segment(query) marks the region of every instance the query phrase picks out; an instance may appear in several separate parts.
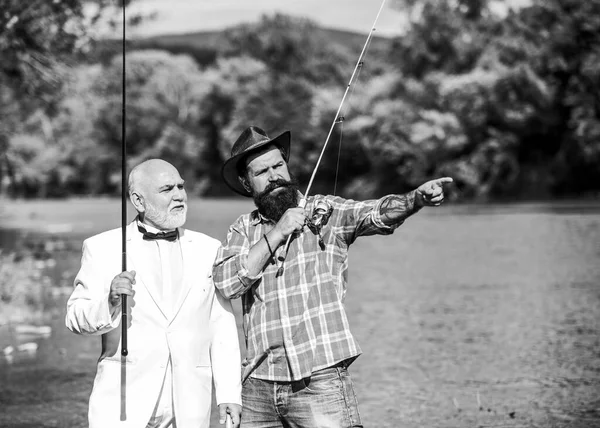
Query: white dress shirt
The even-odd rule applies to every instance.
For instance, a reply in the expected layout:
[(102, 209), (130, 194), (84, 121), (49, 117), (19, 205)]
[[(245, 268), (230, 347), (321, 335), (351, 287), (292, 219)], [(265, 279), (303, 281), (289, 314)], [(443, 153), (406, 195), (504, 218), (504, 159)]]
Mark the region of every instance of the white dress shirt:
[[(161, 284), (162, 288), (162, 298), (164, 306), (167, 311), (167, 317), (170, 318), (174, 315), (175, 306), (180, 296), (183, 274), (183, 260), (179, 238), (173, 241), (169, 241), (164, 239), (156, 239), (154, 240), (145, 240), (146, 252), (152, 260), (150, 264), (153, 268), (151, 274), (156, 284)], [(138, 220), (139, 225), (147, 231), (156, 234), (163, 232), (167, 232), (170, 230), (159, 230)]]
[[(166, 315), (169, 319), (173, 317), (177, 302), (180, 296), (183, 274), (183, 260), (179, 238), (172, 241), (164, 239), (156, 239), (152, 240), (144, 240), (147, 255), (152, 259), (149, 264), (153, 269), (151, 273), (156, 284), (162, 285), (162, 302)], [(146, 428), (164, 428), (175, 426), (175, 418), (172, 400), (172, 373), (171, 358), (169, 358), (161, 390), (152, 416)], [(156, 234), (163, 232), (169, 232), (169, 230), (159, 230), (138, 220), (138, 224), (148, 232)]]

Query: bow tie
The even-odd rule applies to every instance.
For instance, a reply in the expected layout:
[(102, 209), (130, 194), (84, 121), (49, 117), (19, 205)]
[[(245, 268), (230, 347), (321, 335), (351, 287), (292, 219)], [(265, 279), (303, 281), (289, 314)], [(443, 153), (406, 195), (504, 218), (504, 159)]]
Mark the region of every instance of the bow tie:
[(174, 241), (178, 238), (178, 233), (177, 229), (167, 232), (153, 233), (148, 231), (144, 228), (138, 224), (138, 229), (143, 235), (143, 240), (161, 240), (161, 239), (169, 241)]

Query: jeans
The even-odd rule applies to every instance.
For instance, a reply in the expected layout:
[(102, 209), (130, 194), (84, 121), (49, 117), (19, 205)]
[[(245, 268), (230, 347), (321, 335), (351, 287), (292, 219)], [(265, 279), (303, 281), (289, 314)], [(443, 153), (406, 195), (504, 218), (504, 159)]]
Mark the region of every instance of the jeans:
[(308, 378), (294, 382), (276, 382), (257, 379), (250, 377), (244, 382), (242, 392), (243, 411), (241, 424), (241, 428), (273, 428), (277, 427), (294, 428), (362, 428), (357, 401), (350, 375), (345, 367), (335, 367), (317, 371)]

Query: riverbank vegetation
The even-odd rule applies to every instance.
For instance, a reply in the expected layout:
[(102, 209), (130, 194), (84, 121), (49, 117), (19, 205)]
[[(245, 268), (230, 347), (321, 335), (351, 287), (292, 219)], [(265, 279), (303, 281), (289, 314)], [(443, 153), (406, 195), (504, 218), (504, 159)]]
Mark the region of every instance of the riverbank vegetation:
[[(498, 1), (464, 0), (403, 0), (393, 3), (410, 17), (405, 33), (393, 39), (374, 38), (359, 78), (343, 112), (344, 120), (336, 127), (313, 190), (332, 193), (336, 176), (339, 195), (362, 198), (407, 190), (433, 176), (451, 175), (456, 183), (449, 191), (450, 199), (485, 200), (596, 196), (600, 190), (600, 19), (600, 3), (583, 0), (533, 0), (519, 8), (497, 12)], [(237, 26), (220, 32), (128, 41), (127, 55), (127, 143), (131, 165), (150, 157), (164, 157), (180, 169), (194, 195), (231, 195), (220, 179), (220, 168), (238, 134), (249, 124), (259, 125), (273, 135), (286, 129), (293, 130), (292, 161), (301, 183), (307, 183), (339, 103), (364, 39), (361, 35), (322, 30), (312, 21), (274, 14), (254, 23)], [(85, 24), (82, 0), (45, 3), (38, 9), (13, 0), (0, 20), (0, 55), (5, 59), (0, 69), (0, 114), (4, 120), (0, 135), (0, 192), (16, 197), (59, 197), (73, 195), (113, 195), (119, 193), (121, 129), (121, 61), (119, 41), (93, 40)], [(338, 169), (337, 143), (342, 142)]]

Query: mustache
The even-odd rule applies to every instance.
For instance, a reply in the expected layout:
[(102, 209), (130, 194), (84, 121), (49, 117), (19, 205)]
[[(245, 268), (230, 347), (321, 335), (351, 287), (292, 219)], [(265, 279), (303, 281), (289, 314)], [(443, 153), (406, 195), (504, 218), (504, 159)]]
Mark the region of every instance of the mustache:
[(278, 188), (282, 187), (287, 188), (287, 187), (291, 187), (294, 183), (293, 181), (289, 181), (282, 179), (277, 179), (276, 181), (270, 182), (260, 194), (262, 196), (267, 194)]

